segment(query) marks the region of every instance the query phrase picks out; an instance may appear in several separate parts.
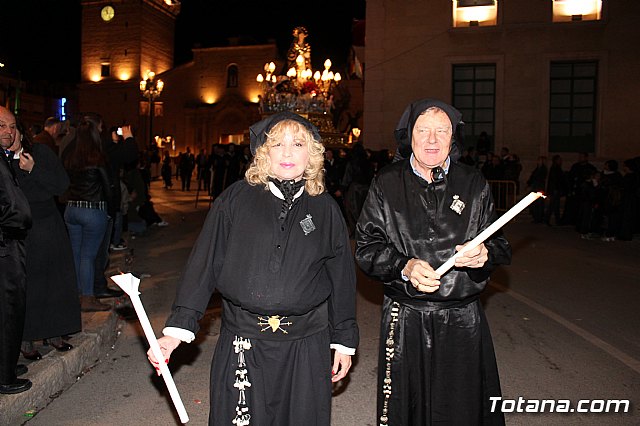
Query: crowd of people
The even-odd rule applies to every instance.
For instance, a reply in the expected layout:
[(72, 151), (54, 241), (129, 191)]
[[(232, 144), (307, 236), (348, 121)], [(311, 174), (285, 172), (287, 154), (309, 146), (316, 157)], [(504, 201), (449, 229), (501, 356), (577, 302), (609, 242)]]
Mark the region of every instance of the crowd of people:
[(176, 157), (171, 157), (169, 151), (164, 151), (161, 172), (165, 190), (173, 187), (173, 177), (180, 182), (182, 191), (191, 191), (191, 183), (194, 178), (197, 183), (197, 190), (202, 191), (213, 197), (217, 197), (229, 186), (235, 182), (244, 178), (245, 172), (249, 167), (253, 157), (248, 146), (240, 147), (232, 144), (214, 144), (210, 153), (204, 148), (199, 151), (197, 155), (192, 152), (190, 147), (186, 147), (185, 152), (179, 152)]
[(73, 126), (54, 117), (47, 118), (41, 131), (34, 135), (9, 109), (0, 106), (0, 145), (3, 150), (0, 162), (2, 181), (0, 210), (0, 322), (0, 394), (13, 394), (28, 390), (32, 385), (28, 379), (18, 378), (28, 371), (27, 365), (18, 364), (20, 353), (26, 360), (37, 361), (43, 358), (36, 341), (62, 352), (73, 350), (68, 338), (82, 329), (81, 313), (112, 310), (112, 304), (103, 303), (101, 299), (123, 296), (123, 291), (108, 287), (106, 275), (111, 251), (126, 249), (127, 245), (122, 233), (128, 231), (131, 236), (144, 233), (147, 227), (168, 225), (155, 211), (150, 198), (148, 172), (130, 126), (106, 128), (101, 116), (95, 113), (84, 114)]
[[(550, 226), (573, 226), (583, 239), (598, 239), (608, 242), (617, 240), (628, 241), (640, 232), (640, 157), (627, 158), (621, 162), (615, 159), (609, 159), (599, 168), (590, 161), (588, 153), (579, 153), (576, 161), (567, 170), (563, 169), (563, 158), (560, 154), (552, 155), (550, 165), (546, 156), (539, 156), (533, 169), (525, 182), (527, 191), (543, 192), (547, 198), (535, 201), (529, 209), (534, 223), (545, 223)], [(481, 156), (475, 148), (467, 148), (459, 161), (478, 168), (488, 181), (510, 181), (515, 183), (516, 194), (520, 194), (520, 174), (523, 169), (518, 156), (509, 152), (508, 148), (502, 148), (500, 156), (487, 151)]]
[(544, 223), (548, 225), (565, 225), (575, 227), (583, 239), (600, 239), (606, 242), (618, 240), (627, 241), (633, 239), (634, 234), (640, 233), (640, 157), (630, 158), (623, 161), (621, 169), (617, 160), (612, 159), (605, 161), (601, 169), (592, 164), (587, 153), (580, 153), (577, 161), (566, 171), (562, 168), (563, 160), (560, 155), (554, 155), (548, 168), (546, 156), (540, 156), (536, 166), (527, 182), (528, 187), (534, 191), (541, 191), (547, 195), (547, 200), (539, 200), (530, 207), (534, 223)]

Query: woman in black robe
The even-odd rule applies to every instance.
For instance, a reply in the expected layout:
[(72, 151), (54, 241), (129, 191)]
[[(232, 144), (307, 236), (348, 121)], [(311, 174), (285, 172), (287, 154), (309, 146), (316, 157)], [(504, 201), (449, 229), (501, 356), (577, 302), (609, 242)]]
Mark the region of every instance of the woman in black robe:
[(36, 360), (41, 358), (41, 354), (35, 349), (34, 340), (45, 340), (59, 351), (69, 351), (73, 346), (64, 341), (62, 337), (81, 331), (82, 324), (73, 256), (69, 238), (55, 198), (62, 195), (69, 186), (69, 178), (58, 157), (49, 146), (39, 143), (32, 143), (23, 126), (18, 122), (16, 141), (12, 147), (13, 155), (12, 164), (21, 188), (28, 200), (32, 214), (33, 225), (26, 239), (27, 300), (22, 350), (23, 356), (28, 359)]
[[(346, 226), (339, 207), (331, 196), (324, 191), (323, 148), (317, 129), (310, 123), (296, 114), (283, 111), (251, 126), (251, 150), (255, 157), (243, 180), (230, 185), (215, 201), (185, 268), (171, 314), (159, 342), (166, 359), (181, 341), (192, 342), (213, 291), (217, 288), (223, 299), (222, 323), (211, 370), (210, 425), (330, 425), (332, 384), (346, 376), (358, 343), (358, 330), (355, 319), (355, 268)], [(158, 364), (150, 350), (148, 354), (151, 363)]]

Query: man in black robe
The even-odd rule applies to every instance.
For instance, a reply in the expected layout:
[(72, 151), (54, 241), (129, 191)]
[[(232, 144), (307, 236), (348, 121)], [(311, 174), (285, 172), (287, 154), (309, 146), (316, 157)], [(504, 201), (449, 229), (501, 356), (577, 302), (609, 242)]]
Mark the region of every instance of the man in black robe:
[(27, 199), (18, 186), (15, 175), (5, 152), (14, 142), (16, 131), (16, 121), (14, 115), (4, 107), (0, 106), (0, 145), (2, 149), (0, 156), (0, 394), (16, 394), (30, 389), (32, 384), (30, 380), (17, 378), (16, 370), (18, 366), (24, 323), (26, 302), (26, 257), (25, 240), (28, 230), (31, 226), (31, 212)]
[[(171, 314), (159, 342), (161, 350), (167, 358), (181, 341), (192, 342), (214, 289), (218, 289), (223, 301), (221, 332), (216, 347), (211, 372), (210, 425), (307, 425), (330, 426), (332, 385), (346, 376), (358, 343), (358, 330), (355, 318), (355, 268), (345, 220), (335, 200), (324, 190), (323, 149), (316, 127), (296, 114), (283, 111), (251, 126), (251, 150), (257, 159), (246, 172), (245, 179), (232, 184), (214, 202), (185, 268)], [(150, 350), (148, 356), (153, 365), (158, 363)]]
[(356, 236), (356, 262), (368, 275), (385, 283), (379, 358), (378, 421), (379, 425), (484, 424), (505, 424), (502, 412), (491, 412), (491, 396), (500, 396), (499, 378), (489, 329), (479, 298), (495, 265), (510, 263), (511, 250), (507, 241), (499, 234), (495, 234), (477, 248), (470, 248), (458, 257), (453, 269), (441, 275), (434, 271), (497, 218), (489, 186), (478, 170), (456, 161), (460, 151), (455, 145), (455, 135), (460, 134), (461, 114), (451, 106), (438, 100), (426, 99), (411, 104), (405, 111), (395, 132), (401, 159), (380, 171), (373, 181), (357, 225)]

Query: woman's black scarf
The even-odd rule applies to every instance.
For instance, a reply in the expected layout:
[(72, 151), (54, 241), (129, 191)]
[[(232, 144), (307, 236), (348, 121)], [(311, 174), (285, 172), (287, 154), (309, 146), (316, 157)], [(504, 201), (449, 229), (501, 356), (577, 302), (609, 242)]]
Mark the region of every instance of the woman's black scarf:
[(277, 179), (273, 178), (268, 178), (281, 192), (284, 198), (284, 199), (281, 211), (279, 215), (279, 219), (283, 221), (286, 217), (293, 203), (295, 194), (303, 187), (305, 183), (304, 178), (298, 181), (290, 180), (285, 180), (281, 181)]

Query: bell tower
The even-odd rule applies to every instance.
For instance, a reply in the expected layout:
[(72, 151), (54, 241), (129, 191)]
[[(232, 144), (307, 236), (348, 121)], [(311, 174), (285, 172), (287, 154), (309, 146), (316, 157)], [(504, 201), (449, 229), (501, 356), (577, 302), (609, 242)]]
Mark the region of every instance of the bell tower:
[(168, 0), (82, 0), (81, 70), (81, 81), (86, 82), (96, 82), (113, 80), (126, 81), (132, 79), (137, 83), (149, 69), (158, 74), (173, 67), (175, 19), (181, 9), (178, 1)]
[(101, 113), (109, 125), (126, 124), (139, 125), (139, 83), (150, 69), (158, 75), (174, 67), (174, 44), (175, 20), (180, 11), (180, 2), (176, 0), (81, 0), (82, 10), (81, 53), (81, 79), (78, 96), (78, 109), (82, 112), (93, 111)]

